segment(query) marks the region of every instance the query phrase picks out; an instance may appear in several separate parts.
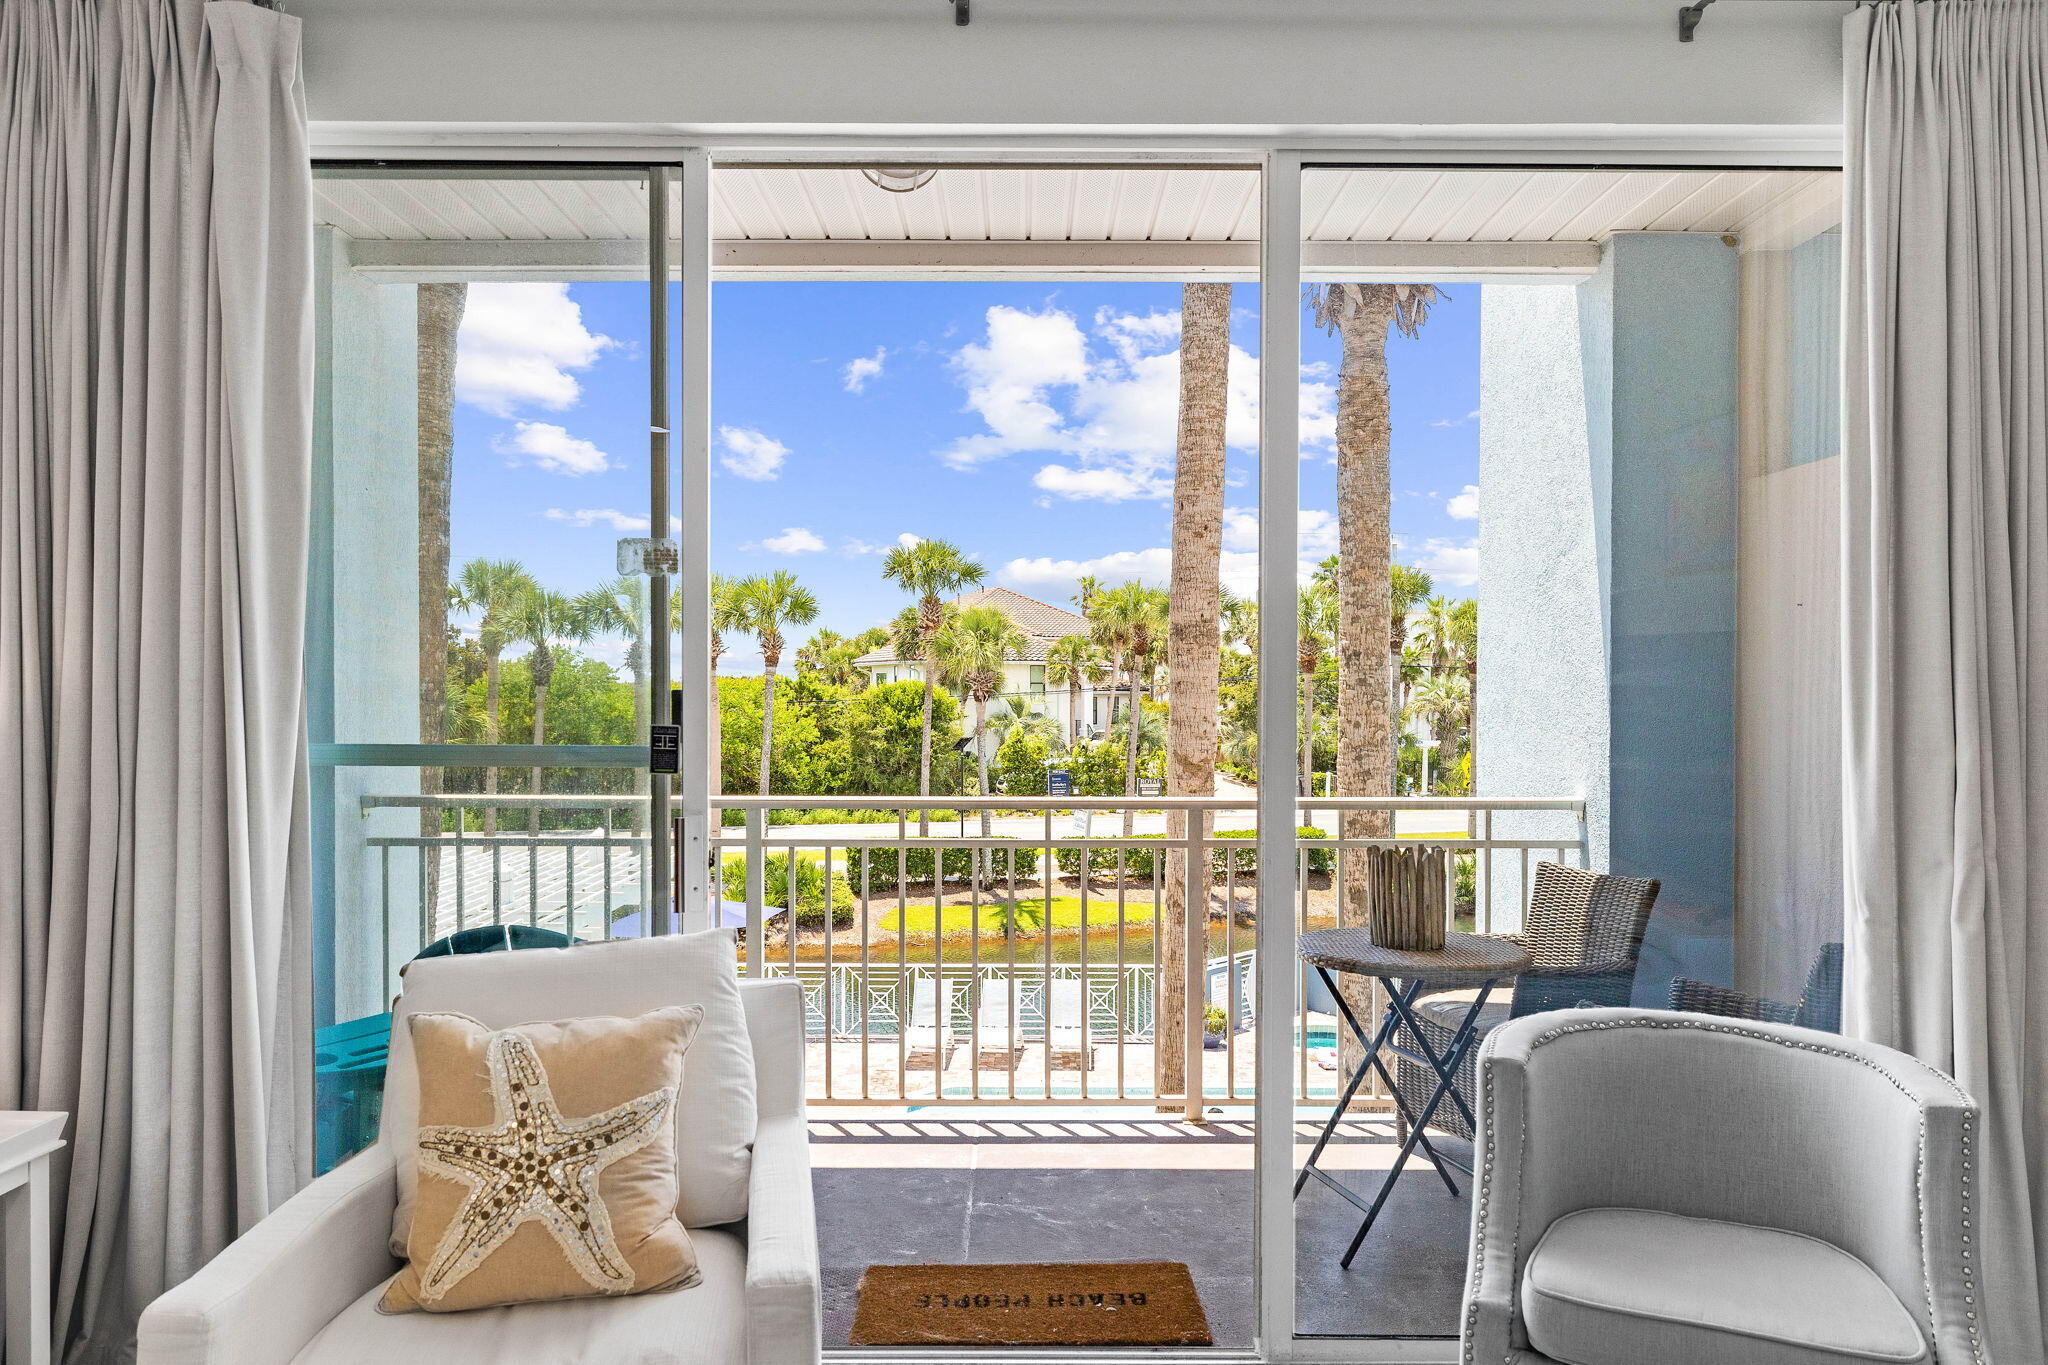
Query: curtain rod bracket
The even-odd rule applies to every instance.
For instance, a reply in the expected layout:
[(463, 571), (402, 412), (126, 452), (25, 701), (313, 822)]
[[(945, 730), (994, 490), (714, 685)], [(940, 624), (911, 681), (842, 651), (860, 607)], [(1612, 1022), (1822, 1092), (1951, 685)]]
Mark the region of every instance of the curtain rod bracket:
[(951, 0), (954, 11), (955, 26), (967, 26), (970, 21), (970, 0)]
[(1686, 43), (1694, 42), (1694, 33), (1703, 18), (1706, 8), (1715, 0), (1696, 0), (1696, 3), (1680, 7), (1678, 11), (1678, 41)]

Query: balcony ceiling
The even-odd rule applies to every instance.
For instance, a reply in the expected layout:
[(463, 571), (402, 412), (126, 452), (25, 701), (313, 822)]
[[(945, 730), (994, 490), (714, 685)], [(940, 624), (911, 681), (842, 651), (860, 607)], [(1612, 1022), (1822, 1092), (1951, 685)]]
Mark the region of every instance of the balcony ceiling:
[[(794, 274), (858, 272), (864, 263), (910, 274), (1005, 273), (1063, 260), (1105, 274), (1114, 260), (1134, 265), (1138, 274), (1187, 266), (1235, 275), (1256, 267), (1257, 173), (1243, 168), (963, 168), (942, 170), (927, 187), (906, 194), (880, 191), (853, 168), (733, 167), (716, 171), (713, 220), (721, 270)], [(1461, 264), (1584, 273), (1600, 240), (1618, 231), (1732, 232), (1753, 246), (1796, 240), (1834, 222), (1839, 202), (1839, 176), (1817, 171), (1616, 170), (1312, 170), (1304, 179), (1303, 220), (1311, 258), (1330, 269)], [(533, 252), (535, 266), (560, 266), (604, 254), (634, 253), (645, 222), (645, 187), (634, 179), (323, 178), (317, 184), (319, 218), (363, 244), (559, 244)], [(509, 259), (504, 250), (426, 252), (395, 247), (357, 251), (357, 265), (395, 270), (407, 262)]]

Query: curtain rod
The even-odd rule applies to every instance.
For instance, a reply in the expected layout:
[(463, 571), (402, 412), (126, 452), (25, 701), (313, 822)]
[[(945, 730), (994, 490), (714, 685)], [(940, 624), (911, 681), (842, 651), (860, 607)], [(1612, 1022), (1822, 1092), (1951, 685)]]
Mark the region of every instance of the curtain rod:
[[(1694, 3), (1682, 6), (1677, 10), (1678, 22), (1678, 41), (1686, 43), (1694, 42), (1694, 34), (1702, 20), (1706, 10), (1716, 0), (1697, 0)], [(1841, 0), (1828, 0), (1832, 3), (1839, 3)], [(1789, 0), (1796, 3), (1802, 0)], [(1778, 0), (1782, 3), (1788, 0)]]

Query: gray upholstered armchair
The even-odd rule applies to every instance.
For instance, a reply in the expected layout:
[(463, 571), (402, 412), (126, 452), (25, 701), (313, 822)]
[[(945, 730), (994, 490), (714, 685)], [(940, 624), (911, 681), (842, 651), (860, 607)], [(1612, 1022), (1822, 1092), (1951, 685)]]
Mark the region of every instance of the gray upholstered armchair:
[(1844, 1365), (1848, 1362), (1987, 1361), (1979, 1333), (1982, 1283), (1975, 1253), (1977, 1108), (1950, 1079), (1905, 1054), (1796, 1027), (1687, 1014), (1608, 1008), (1555, 1012), (1509, 1021), (1492, 1032), (1480, 1052), (1479, 1168), (1463, 1329), (1464, 1365), (1722, 1365)]

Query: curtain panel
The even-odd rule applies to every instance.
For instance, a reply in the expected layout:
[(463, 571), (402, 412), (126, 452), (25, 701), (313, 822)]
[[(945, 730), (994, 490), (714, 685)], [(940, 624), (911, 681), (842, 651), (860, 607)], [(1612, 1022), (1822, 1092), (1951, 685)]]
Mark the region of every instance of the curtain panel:
[(71, 1113), (53, 1204), (60, 1230), (54, 1326), (70, 1360), (119, 1359), (142, 1306), (191, 1273), (303, 1181), (310, 1169), (309, 908), (302, 669), (311, 415), (310, 182), (297, 20), (236, 0), (5, 0), (0, 10), (0, 420), (0, 1106)]
[(2048, 564), (2048, 0), (1881, 0), (1846, 17), (1847, 241), (1844, 515), (1845, 782), (1849, 1032), (1906, 1050), (1953, 1074), (1982, 1106), (1971, 1359), (2043, 1360), (2043, 1251), (2048, 1248)]

